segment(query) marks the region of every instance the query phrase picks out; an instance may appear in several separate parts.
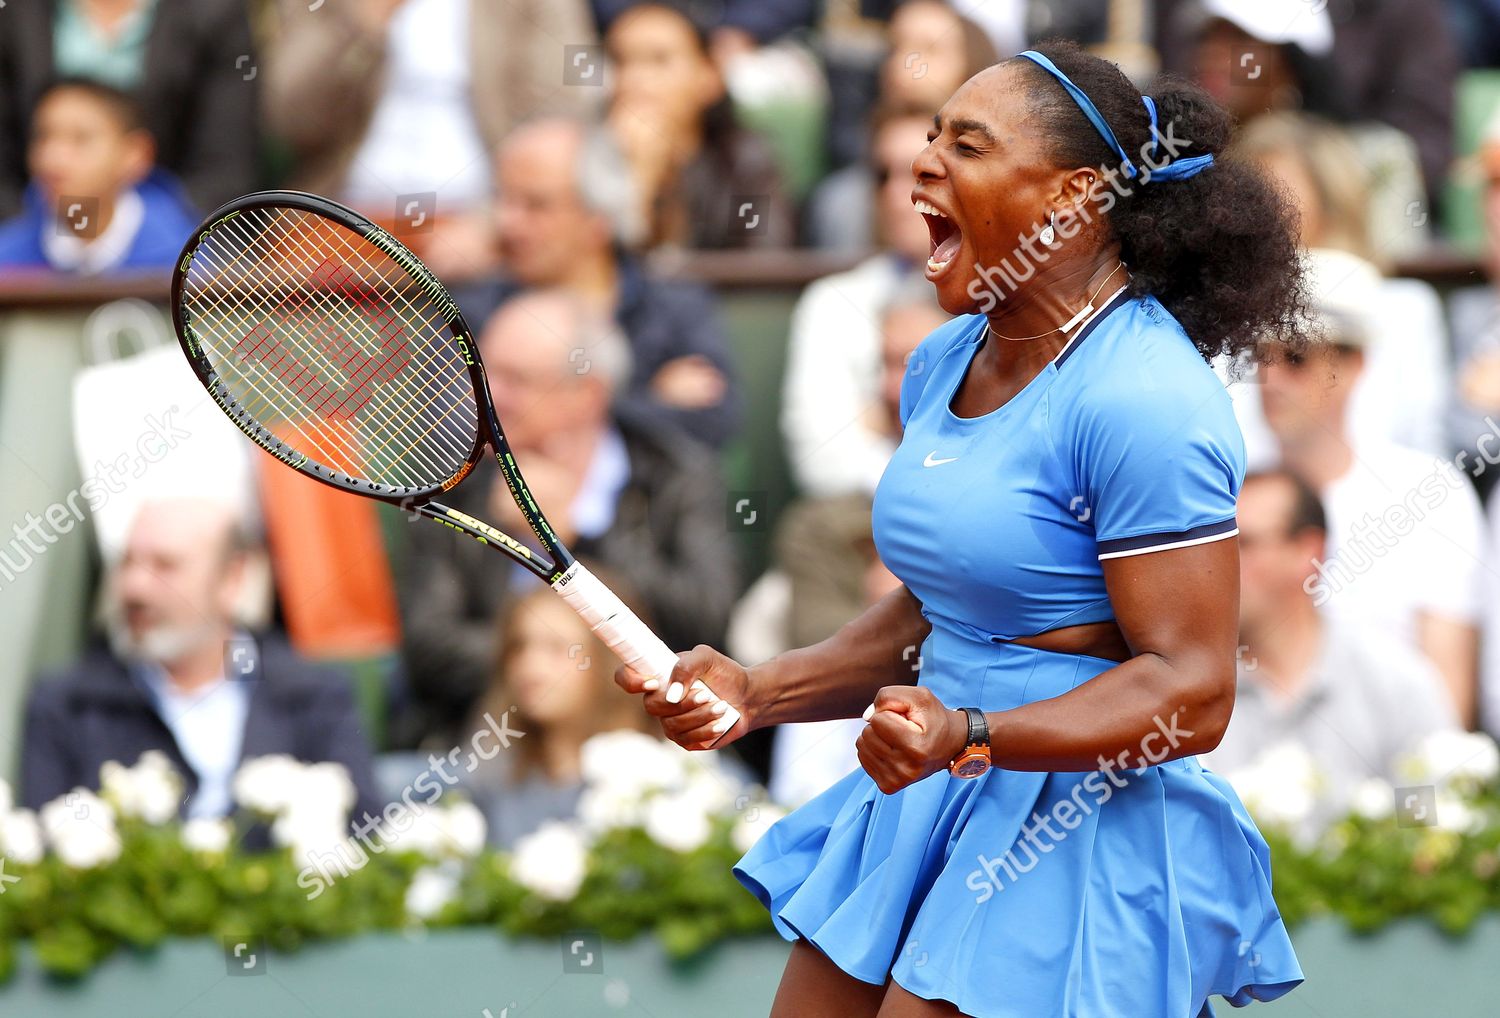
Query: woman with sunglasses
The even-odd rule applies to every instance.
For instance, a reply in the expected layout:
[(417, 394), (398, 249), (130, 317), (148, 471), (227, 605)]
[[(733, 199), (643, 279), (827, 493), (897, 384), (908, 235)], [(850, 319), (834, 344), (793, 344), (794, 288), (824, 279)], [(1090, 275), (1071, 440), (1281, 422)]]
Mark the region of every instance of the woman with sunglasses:
[(876, 491), (872, 527), (883, 562), (905, 584), (825, 642), (747, 669), (704, 646), (684, 655), (663, 689), (624, 669), (617, 675), (681, 746), (699, 748), (724, 726), (714, 705), (682, 692), (697, 676), (743, 711), (725, 741), (759, 726), (864, 715), (857, 770), (775, 825), (734, 869), (794, 946), (773, 1008), (773, 1017), (1202, 1018), (1216, 994), (1237, 1005), (1280, 997), (1303, 979), (1272, 896), (1268, 848), (1230, 787), (1195, 759), (1218, 743), (1233, 707), (1238, 590), (1235, 506), (1244, 471), (1243, 440), (1208, 358), (1246, 352), (1267, 333), (1297, 342), (1305, 320), (1292, 217), (1253, 167), (1215, 158), (1230, 137), (1229, 117), (1199, 90), (1171, 83), (1144, 97), (1115, 66), (1064, 42), (1024, 53), (970, 78), (938, 112), (928, 147), (914, 160), (914, 203), (932, 232), (926, 273), (953, 320), (933, 332), (910, 359), (902, 391), (903, 438)]

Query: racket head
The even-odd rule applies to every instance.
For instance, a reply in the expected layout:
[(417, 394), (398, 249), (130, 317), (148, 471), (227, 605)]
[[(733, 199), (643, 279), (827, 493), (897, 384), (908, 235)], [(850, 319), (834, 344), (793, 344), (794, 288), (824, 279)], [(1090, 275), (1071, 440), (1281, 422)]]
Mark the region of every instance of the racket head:
[(293, 191), (266, 191), (232, 200), (208, 216), (185, 245), (172, 278), (172, 313), (179, 344), (201, 383), (234, 423), (267, 452), (306, 475), (331, 486), (406, 507), (421, 506), (465, 479), (492, 443), (504, 469), (510, 452), (492, 409), (484, 372), (470, 329), (445, 287), (401, 242), (357, 212), (319, 196)]

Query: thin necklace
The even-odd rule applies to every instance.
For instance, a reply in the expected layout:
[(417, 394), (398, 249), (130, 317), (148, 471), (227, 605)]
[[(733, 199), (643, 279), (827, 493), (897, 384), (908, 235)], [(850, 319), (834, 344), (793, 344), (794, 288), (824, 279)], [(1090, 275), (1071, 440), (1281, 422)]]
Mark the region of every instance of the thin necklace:
[(1066, 333), (1081, 321), (1096, 310), (1094, 302), (1113, 276), (1124, 266), (1124, 262), (1119, 262), (1114, 270), (1106, 276), (1089, 300), (1086, 306), (1067, 322), (1058, 327), (1038, 335), (1026, 337), (1013, 337), (1005, 336), (996, 332), (993, 327), (987, 324), (987, 329), (990, 335), (1009, 341), (1027, 341), (1045, 337), (1059, 332)]

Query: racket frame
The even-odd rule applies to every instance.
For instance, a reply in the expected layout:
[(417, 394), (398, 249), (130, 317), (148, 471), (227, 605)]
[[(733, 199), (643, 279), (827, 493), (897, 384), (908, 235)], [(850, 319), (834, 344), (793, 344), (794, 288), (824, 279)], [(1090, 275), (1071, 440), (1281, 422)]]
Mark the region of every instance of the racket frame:
[[(276, 190), (255, 193), (234, 199), (213, 212), (189, 238), (175, 267), (171, 289), (172, 317), (179, 344), (199, 380), (227, 416), (262, 449), (304, 475), (341, 490), (382, 501), (436, 521), (492, 545), (548, 583), (556, 583), (576, 561), (554, 533), (527, 486), (495, 412), (484, 369), (469, 325), (444, 286), (415, 254), (390, 233), (357, 212), (329, 199), (300, 191)], [(184, 299), (188, 273), (196, 251), (207, 238), (227, 222), (250, 210), (291, 208), (323, 217), (361, 236), (406, 271), (438, 308), (466, 365), (474, 394), (477, 414), (474, 443), (457, 473), (439, 485), (425, 488), (385, 485), (340, 473), (315, 462), (282, 441), (234, 401), (214, 365), (203, 352)], [(506, 484), (547, 558), (479, 519), (434, 501), (468, 477), (489, 452), (493, 452)]]
[[(172, 317), (180, 347), (202, 385), (236, 426), (268, 453), (304, 475), (343, 491), (392, 504), (448, 526), (504, 553), (552, 586), (603, 640), (633, 667), (666, 683), (676, 663), (676, 656), (627, 606), (576, 559), (555, 534), (524, 481), (496, 413), (472, 331), (444, 285), (400, 240), (361, 214), (327, 198), (291, 189), (256, 192), (230, 201), (212, 212), (187, 240), (174, 270), (171, 288)], [(277, 437), (230, 397), (229, 389), (203, 351), (183, 296), (194, 255), (202, 242), (232, 218), (256, 209), (295, 209), (319, 216), (358, 234), (404, 269), (439, 310), (468, 369), (477, 411), (474, 445), (455, 474), (437, 486), (425, 488), (384, 485), (338, 472), (313, 462)], [(547, 558), (481, 520), (435, 501), (436, 497), (458, 485), (473, 472), (488, 451), (493, 453), (511, 494)], [(733, 705), (725, 703), (708, 746), (714, 746), (741, 717)], [(679, 702), (687, 693), (705, 691), (713, 700), (723, 702), (699, 679), (688, 689), (672, 682), (667, 697)]]

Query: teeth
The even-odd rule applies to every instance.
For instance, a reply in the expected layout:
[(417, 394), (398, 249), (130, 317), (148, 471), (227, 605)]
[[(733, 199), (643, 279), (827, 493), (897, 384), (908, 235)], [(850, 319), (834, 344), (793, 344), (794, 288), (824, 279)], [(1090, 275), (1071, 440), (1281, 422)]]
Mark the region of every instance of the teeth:
[(939, 262), (930, 257), (926, 264), (928, 269), (934, 273), (942, 271), (949, 263), (951, 259), (946, 260)]
[(914, 207), (919, 213), (936, 216), (942, 218), (948, 218), (947, 216), (930, 203), (922, 200), (915, 200)]

